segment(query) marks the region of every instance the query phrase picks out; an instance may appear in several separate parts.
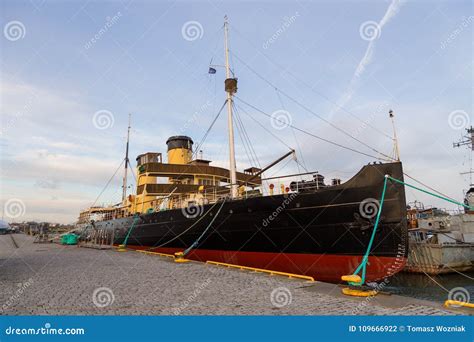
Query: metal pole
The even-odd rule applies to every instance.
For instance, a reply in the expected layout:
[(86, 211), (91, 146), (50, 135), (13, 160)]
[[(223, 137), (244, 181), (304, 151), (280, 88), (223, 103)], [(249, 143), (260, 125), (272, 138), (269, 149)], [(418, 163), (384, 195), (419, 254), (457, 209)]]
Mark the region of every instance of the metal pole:
[(129, 140), (131, 124), (131, 114), (129, 114), (129, 121), (127, 135), (126, 149), (125, 160), (125, 165), (123, 181), (123, 185), (122, 202), (124, 202), (126, 198), (127, 194), (127, 175), (129, 160), (128, 156), (129, 152)]
[(391, 109), (389, 112), (389, 115), (391, 119), (393, 130), (394, 149), (394, 151), (395, 157), (397, 161), (400, 161), (399, 149), (398, 142), (395, 125), (393, 112)]
[[(233, 95), (231, 91), (227, 91), (227, 100), (228, 122), (229, 146), (230, 169), (230, 173), (231, 193), (230, 191), (231, 198), (235, 198), (238, 194), (236, 173), (235, 150), (234, 142), (233, 119), (232, 109), (233, 101)], [(225, 16), (224, 24), (225, 42), (226, 79), (232, 78), (231, 77), (229, 62), (228, 34), (228, 23), (227, 16)]]

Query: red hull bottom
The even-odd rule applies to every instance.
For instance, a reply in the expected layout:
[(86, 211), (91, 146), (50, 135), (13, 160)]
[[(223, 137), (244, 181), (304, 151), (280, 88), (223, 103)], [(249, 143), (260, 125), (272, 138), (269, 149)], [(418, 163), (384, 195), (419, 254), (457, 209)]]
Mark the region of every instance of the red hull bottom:
[[(363, 256), (320, 254), (280, 253), (254, 252), (211, 250), (196, 249), (190, 252), (185, 258), (202, 262), (213, 261), (265, 269), (270, 270), (312, 276), (316, 280), (337, 283), (341, 283), (341, 276), (352, 274), (359, 265)], [(367, 268), (366, 281), (368, 282), (380, 280), (390, 276), (402, 270), (406, 262), (406, 258), (402, 257), (380, 257), (370, 256)], [(176, 252), (182, 252), (182, 249), (170, 248), (152, 248), (144, 246), (127, 246), (130, 248), (140, 250), (147, 250), (167, 254), (173, 254)]]

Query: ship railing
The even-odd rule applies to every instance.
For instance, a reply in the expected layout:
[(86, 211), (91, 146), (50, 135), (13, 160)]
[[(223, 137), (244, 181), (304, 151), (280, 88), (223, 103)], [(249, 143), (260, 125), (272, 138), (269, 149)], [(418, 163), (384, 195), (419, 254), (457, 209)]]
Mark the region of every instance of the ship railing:
[[(320, 178), (324, 179), (318, 171), (310, 171), (307, 172), (292, 174), (262, 178), (262, 194), (271, 195), (285, 194), (294, 192), (307, 191), (312, 191), (333, 186), (341, 185), (341, 178), (334, 178), (332, 184), (325, 184)], [(303, 177), (312, 175), (312, 179), (303, 180)]]
[[(197, 202), (192, 198), (195, 197), (202, 202), (196, 204), (210, 204), (229, 198), (230, 190), (230, 185), (224, 186), (217, 186), (206, 187), (202, 191), (194, 193), (178, 194), (171, 194), (166, 197), (171, 203), (163, 206), (163, 201), (158, 200), (151, 200), (147, 202), (153, 202), (157, 201), (156, 205), (152, 206), (155, 211), (170, 209), (177, 209), (187, 207), (190, 203)], [(263, 190), (262, 192), (263, 187), (240, 185), (238, 195), (236, 198), (238, 199), (262, 196)]]
[[(216, 189), (216, 188), (209, 190), (205, 190), (203, 193), (204, 197), (208, 199), (210, 203), (214, 203), (221, 200), (228, 199), (230, 194), (230, 185), (222, 189)], [(261, 187), (256, 187), (240, 186), (238, 191), (238, 195), (235, 199), (246, 199), (252, 197), (257, 197), (262, 196), (262, 192)]]

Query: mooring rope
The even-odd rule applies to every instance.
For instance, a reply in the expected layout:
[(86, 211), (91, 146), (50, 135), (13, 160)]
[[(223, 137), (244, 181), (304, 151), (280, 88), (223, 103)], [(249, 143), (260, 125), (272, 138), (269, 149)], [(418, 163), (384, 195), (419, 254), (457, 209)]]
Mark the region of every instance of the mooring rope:
[(216, 214), (212, 219), (211, 221), (204, 231), (198, 238), (195, 242), (188, 247), (183, 253), (183, 257), (187, 255), (191, 249), (195, 248), (199, 243), (200, 240), (206, 233), (212, 225), (216, 218), (219, 216), (220, 212), (224, 205), (226, 201), (225, 198), (221, 205)]
[(385, 175), (382, 193), (380, 201), (380, 205), (377, 214), (376, 219), (370, 240), (363, 258), (362, 261), (353, 274), (353, 275), (357, 275), (362, 270), (361, 282), (359, 283), (350, 282), (351, 285), (359, 286), (365, 283), (366, 272), (366, 268), (368, 260), (368, 258), (373, 242), (375, 238), (375, 234), (379, 225), (380, 219), (381, 214), (385, 197), (386, 189), (389, 176)]
[[(365, 282), (366, 270), (366, 266), (368, 261), (368, 257), (375, 237), (375, 234), (380, 222), (380, 218), (384, 202), (387, 185), (388, 180), (393, 181), (396, 183), (406, 186), (449, 202), (455, 204), (462, 206), (470, 210), (474, 210), (471, 206), (465, 204), (451, 199), (428, 191), (407, 183), (398, 179), (392, 177), (386, 174), (385, 177), (382, 194), (381, 198), (379, 203), (380, 203), (371, 237), (365, 254), (360, 264), (354, 272), (353, 275), (357, 275), (362, 270), (361, 282), (348, 282), (352, 285), (357, 286), (362, 286)], [(444, 287), (437, 282), (424, 271), (422, 270), (431, 280), (437, 284), (442, 288), (446, 290)], [(464, 276), (461, 272), (457, 271), (457, 273), (461, 274)]]
[(169, 240), (157, 246), (153, 246), (147, 249), (144, 249), (145, 251), (150, 250), (157, 249), (155, 248), (160, 248), (172, 242), (189, 231), (191, 229), (205, 217), (207, 216), (207, 214), (211, 212), (211, 211), (219, 202), (216, 201), (212, 206), (212, 207), (208, 209), (209, 210), (197, 220), (189, 227), (185, 230), (176, 236)]
[(136, 214), (132, 223), (131, 227), (130, 227), (122, 245), (123, 245), (124, 249), (126, 247), (129, 237), (133, 229), (140, 218), (140, 215)]
[[(437, 281), (432, 277), (425, 271), (421, 268), (419, 269), (433, 282), (442, 289), (447, 292), (449, 292), (450, 291), (443, 286)], [(417, 256), (415, 250), (411, 250), (411, 252), (415, 257), (417, 260)]]
[(474, 208), (470, 206), (460, 202), (451, 199), (422, 189), (410, 184), (406, 183), (402, 181), (389, 176), (388, 177), (389, 179), (394, 181), (398, 183), (409, 187), (422, 192), (444, 200), (457, 205), (462, 206), (470, 210), (474, 210)]

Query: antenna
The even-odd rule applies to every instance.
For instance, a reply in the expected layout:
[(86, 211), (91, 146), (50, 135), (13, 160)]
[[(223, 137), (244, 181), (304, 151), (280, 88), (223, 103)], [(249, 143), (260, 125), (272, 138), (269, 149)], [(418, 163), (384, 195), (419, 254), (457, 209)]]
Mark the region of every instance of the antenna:
[(389, 116), (392, 123), (393, 133), (394, 151), (393, 149), (394, 156), (397, 161), (400, 161), (400, 158), (398, 141), (397, 137), (393, 111), (390, 108), (389, 112)]
[(129, 142), (131, 123), (131, 114), (129, 114), (129, 117), (127, 135), (126, 149), (125, 158), (125, 164), (123, 180), (123, 186), (122, 201), (125, 201), (127, 194), (127, 175), (129, 160), (128, 153), (129, 155)]
[(229, 152), (230, 166), (229, 168), (230, 172), (231, 198), (234, 198), (238, 196), (238, 191), (236, 173), (235, 150), (234, 142), (233, 119), (232, 106), (233, 108), (233, 95), (237, 90), (237, 78), (231, 78), (231, 73), (229, 63), (228, 33), (228, 20), (227, 15), (224, 18), (224, 30), (225, 40), (224, 44), (225, 52), (225, 63), (226, 71), (225, 90), (227, 93), (227, 100), (228, 122), (229, 146)]
[[(468, 149), (469, 147), (471, 151), (474, 151), (474, 129), (472, 126), (468, 128), (466, 128), (467, 134), (462, 137), (460, 141), (456, 142), (453, 143), (453, 148), (458, 148), (464, 146), (468, 146)], [(470, 153), (469, 162), (470, 160), (470, 167), (469, 171), (464, 172), (460, 173), (462, 175), (469, 174), (470, 180), (470, 186), (473, 186), (472, 176), (474, 173), (472, 166), (472, 153)]]
[(466, 128), (467, 133), (465, 136), (464, 135), (460, 141), (453, 143), (453, 148), (459, 147), (467, 145), (470, 145), (471, 150), (473, 150), (474, 152), (474, 128), (471, 126), (470, 128)]

